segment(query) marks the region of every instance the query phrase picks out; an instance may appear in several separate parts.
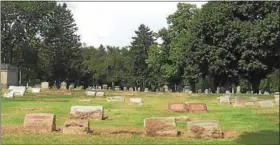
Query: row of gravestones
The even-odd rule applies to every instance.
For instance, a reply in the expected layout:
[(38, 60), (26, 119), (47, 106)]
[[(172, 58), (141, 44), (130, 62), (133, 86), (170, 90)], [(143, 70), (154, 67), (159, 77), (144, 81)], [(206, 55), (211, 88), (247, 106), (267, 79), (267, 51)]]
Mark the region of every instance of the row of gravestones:
[[(252, 106), (258, 105), (255, 103), (259, 103), (260, 107), (273, 107), (274, 105), (274, 104), (273, 100), (266, 100), (258, 101), (258, 98), (256, 97), (250, 97), (248, 101), (244, 101), (246, 100), (242, 97), (235, 97), (234, 105), (233, 103), (233, 99), (231, 95), (229, 94), (227, 94), (223, 96), (216, 98), (220, 100), (220, 104), (231, 104), (235, 107)], [(274, 95), (274, 100), (277, 106), (278, 104), (279, 106), (279, 95)]]
[(33, 93), (40, 93), (41, 89), (41, 88), (36, 87), (32, 88), (34, 87), (17, 86), (9, 86), (8, 91), (5, 93), (4, 93), (3, 97), (8, 98), (14, 98), (16, 96), (24, 96), (24, 95), (26, 91), (27, 90)]
[[(240, 86), (237, 86), (237, 87), (236, 91), (237, 89), (236, 94), (241, 94), (241, 91)], [(266, 91), (263, 92), (261, 89), (259, 92), (259, 94), (263, 94), (262, 93), (266, 95), (269, 95), (270, 93)], [(207, 94), (212, 93), (211, 89), (209, 88), (210, 89), (205, 89), (204, 93)], [(226, 94), (232, 93), (232, 94), (236, 93), (234, 91), (234, 89), (233, 87), (231, 93), (230, 91), (226, 91)], [(216, 93), (219, 94), (220, 94), (220, 87), (217, 87)], [(253, 91), (247, 91), (246, 94), (253, 94)], [(201, 90), (198, 92), (201, 93)]]

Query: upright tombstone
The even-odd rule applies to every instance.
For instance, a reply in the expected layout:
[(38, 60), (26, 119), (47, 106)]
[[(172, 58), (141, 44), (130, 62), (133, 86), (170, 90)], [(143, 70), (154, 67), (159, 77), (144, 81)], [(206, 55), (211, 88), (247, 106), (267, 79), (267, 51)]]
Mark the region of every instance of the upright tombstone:
[(200, 89), (198, 89), (198, 93), (202, 93), (202, 90)]
[(273, 101), (271, 100), (265, 100), (263, 101), (259, 101), (260, 106), (263, 108), (269, 107), (273, 107), (274, 105)]
[(232, 92), (230, 93), (234, 94), (234, 87), (232, 87)]
[(265, 91), (264, 94), (265, 95), (269, 95), (269, 92)]
[(160, 87), (159, 90), (159, 92), (164, 92), (164, 88), (162, 87)]
[(113, 97), (108, 97), (106, 98), (107, 102), (124, 102), (125, 100), (123, 96), (115, 96)]
[(115, 86), (114, 90), (116, 91), (120, 91), (120, 87), (119, 86)]
[(240, 86), (237, 86), (237, 91), (236, 92), (237, 94), (241, 94), (241, 90)]
[(262, 90), (259, 90), (259, 94), (262, 94)]
[(164, 85), (163, 87), (163, 91), (166, 92), (170, 91), (169, 90), (167, 85)]
[(105, 85), (102, 85), (102, 89), (107, 90), (108, 89), (108, 85), (107, 84), (103, 84)]
[(123, 87), (123, 91), (127, 91), (127, 87)]
[(25, 115), (24, 124), (24, 130), (34, 132), (51, 132), (56, 130), (56, 116), (54, 114), (44, 113), (35, 113), (33, 114), (27, 114)]
[(137, 87), (134, 87), (134, 91), (136, 92), (137, 91)]
[(145, 87), (144, 92), (149, 92), (148, 88), (146, 88)]
[(232, 105), (235, 107), (239, 107), (244, 106), (244, 101), (243, 97), (236, 97), (235, 99), (235, 103)]
[(41, 89), (49, 89), (49, 82), (41, 82)]
[(279, 105), (279, 95), (274, 95), (275, 99), (276, 105)]
[(163, 136), (174, 137), (178, 136), (178, 132), (176, 128), (175, 118), (170, 118), (159, 117), (155, 118), (145, 118), (144, 121), (144, 132), (145, 136), (155, 137), (156, 136)]
[(130, 105), (136, 104), (142, 106), (143, 104), (143, 102), (142, 98), (130, 98), (130, 102), (129, 105)]
[(64, 125), (63, 132), (65, 134), (86, 134), (88, 133), (90, 129), (89, 120), (87, 119), (69, 119), (71, 120), (67, 120)]
[(96, 96), (100, 96), (101, 97), (105, 95), (105, 92), (96, 92)]
[(177, 102), (179, 103), (169, 103), (168, 106), (168, 111), (171, 112), (187, 112), (188, 111), (186, 103), (182, 102)]
[(63, 90), (67, 90), (67, 84), (64, 80), (61, 84), (60, 89)]
[(69, 90), (74, 90), (74, 83), (71, 83), (69, 86)]
[(25, 86), (13, 86), (15, 87), (11, 87), (13, 88), (11, 89), (15, 96), (23, 96), (25, 94), (26, 88)]
[(216, 93), (219, 94), (220, 92), (220, 87), (217, 87)]
[(231, 92), (230, 91), (226, 91), (225, 95), (226, 94), (231, 94)]
[(102, 90), (102, 87), (101, 86), (97, 86), (97, 90)]
[(71, 108), (70, 117), (68, 118), (73, 119), (82, 119), (97, 120), (95, 119), (101, 120), (103, 119), (104, 111), (103, 106), (72, 106)]
[(209, 90), (207, 89), (205, 89), (204, 93), (207, 94), (209, 94)]
[(137, 91), (140, 92), (141, 88), (139, 87), (138, 86)]
[(192, 112), (196, 113), (197, 112), (208, 112), (206, 104), (202, 103), (188, 103), (186, 104), (188, 112)]
[(198, 121), (192, 121), (188, 122), (188, 126), (187, 129), (189, 137), (194, 138), (222, 138), (224, 137), (224, 133), (218, 128), (219, 122), (215, 120), (200, 120)]
[(231, 104), (231, 96), (220, 96), (220, 104)]
[(133, 92), (133, 88), (131, 87), (130, 86), (129, 91)]
[(92, 91), (85, 91), (85, 95), (89, 97), (97, 95), (96, 94), (96, 92)]

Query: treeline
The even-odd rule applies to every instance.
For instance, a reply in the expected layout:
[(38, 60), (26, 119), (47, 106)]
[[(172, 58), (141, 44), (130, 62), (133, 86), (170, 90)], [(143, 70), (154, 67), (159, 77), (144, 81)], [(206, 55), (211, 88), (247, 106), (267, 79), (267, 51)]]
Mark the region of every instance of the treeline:
[[(259, 89), (270, 91), (277, 91), (279, 79), (279, 60), (279, 55), (276, 37), (280, 35), (279, 28), (280, 17), (279, 12), (280, 2), (262, 1), (214, 2), (209, 2), (200, 9), (194, 5), (183, 3), (178, 3), (176, 12), (167, 17), (168, 27), (156, 32), (151, 31), (148, 26), (141, 24), (135, 32), (136, 36), (132, 38), (131, 45), (122, 48), (101, 45), (97, 48), (81, 45), (79, 36), (76, 34), (77, 28), (72, 15), (66, 4), (59, 4), (55, 2), (1, 2), (1, 49), (1, 62), (11, 64), (21, 67), (22, 75), (22, 83), (39, 83), (43, 81), (48, 81), (53, 85), (54, 81), (58, 84), (62, 81), (87, 86), (98, 85), (119, 86), (148, 88), (154, 91), (166, 84), (174, 90), (179, 91), (185, 86), (189, 86), (194, 92), (210, 88), (214, 92), (218, 86), (222, 92), (240, 84), (243, 92), (251, 90), (258, 94)], [(162, 39), (162, 44), (157, 43), (156, 39)]]

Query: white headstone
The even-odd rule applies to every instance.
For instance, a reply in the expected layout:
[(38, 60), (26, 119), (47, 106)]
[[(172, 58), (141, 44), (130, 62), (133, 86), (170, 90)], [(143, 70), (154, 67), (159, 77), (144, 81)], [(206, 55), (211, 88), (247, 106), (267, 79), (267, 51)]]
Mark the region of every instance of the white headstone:
[(216, 92), (218, 95), (220, 92), (220, 88), (218, 86)]
[(276, 104), (279, 105), (279, 95), (274, 95)]
[(106, 94), (103, 92), (98, 92), (97, 91), (96, 96), (104, 96)]
[(146, 88), (145, 87), (144, 92), (149, 92), (148, 88)]
[(14, 92), (12, 90), (11, 92), (5, 93), (4, 96), (6, 98), (14, 98)]
[(96, 92), (92, 91), (85, 91), (86, 96), (95, 96)]
[(208, 89), (205, 89), (205, 94), (208, 94), (209, 93)]
[(40, 92), (40, 88), (32, 88), (32, 93), (39, 93)]
[(122, 96), (115, 96), (113, 97), (108, 97), (106, 98), (107, 102), (124, 102), (124, 97)]
[(221, 96), (220, 99), (220, 104), (230, 104), (231, 102), (231, 97), (229, 96)]
[(226, 91), (226, 94), (231, 94), (231, 92), (230, 91)]
[(41, 88), (44, 89), (49, 89), (49, 82), (41, 82)]
[(236, 93), (239, 94), (241, 93), (241, 89), (240, 86), (237, 86), (237, 90)]
[(273, 107), (274, 105), (273, 101), (271, 100), (265, 100), (263, 101), (259, 101), (259, 103), (261, 106), (262, 107)]
[(130, 98), (130, 105), (133, 104), (143, 105), (143, 101), (142, 98)]
[(26, 87), (24, 86), (16, 86), (12, 87), (12, 89), (13, 93), (14, 91), (14, 95), (18, 95), (23, 96), (26, 90)]

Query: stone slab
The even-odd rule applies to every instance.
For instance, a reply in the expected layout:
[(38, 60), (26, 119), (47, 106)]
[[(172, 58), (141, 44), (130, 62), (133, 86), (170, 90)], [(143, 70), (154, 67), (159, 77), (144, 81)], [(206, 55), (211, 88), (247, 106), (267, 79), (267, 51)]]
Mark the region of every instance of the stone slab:
[(27, 114), (25, 115), (24, 124), (24, 130), (34, 132), (51, 132), (56, 130), (56, 116), (54, 114), (44, 113), (35, 113), (33, 114)]
[(178, 132), (176, 128), (175, 118), (174, 120), (174, 118), (158, 117), (156, 118), (148, 118), (144, 119), (144, 134), (147, 136), (152, 136), (150, 137), (159, 136), (165, 136), (174, 137), (178, 136)]
[(103, 92), (96, 92), (96, 96), (104, 96), (106, 94)]
[(273, 101), (271, 100), (265, 100), (263, 101), (258, 101), (258, 103), (259, 103), (261, 107), (265, 108), (266, 107), (273, 107), (274, 105)]
[(141, 98), (130, 98), (130, 104), (129, 105), (135, 104), (142, 105), (143, 105), (143, 99)]
[(108, 97), (106, 98), (107, 102), (124, 102), (125, 100), (123, 96), (115, 96), (113, 97)]
[(192, 138), (223, 138), (224, 136), (222, 132), (218, 129), (219, 125), (219, 122), (215, 120), (201, 120), (197, 121), (192, 121), (188, 122), (187, 128), (188, 132), (188, 136)]
[(168, 111), (171, 112), (187, 112), (188, 111), (186, 103), (182, 102), (177, 102), (179, 103), (169, 103), (168, 106)]
[(32, 93), (40, 93), (40, 90), (42, 89), (38, 88), (32, 88), (31, 92), (32, 90)]
[(49, 89), (49, 82), (41, 82), (41, 88), (44, 89)]
[(247, 106), (254, 106), (256, 104), (252, 101), (248, 102), (245, 102), (244, 105)]
[(186, 106), (187, 104), (187, 108), (189, 112), (208, 112), (206, 104), (202, 103), (187, 103)]
[(4, 97), (7, 98), (14, 98), (14, 92), (12, 91), (10, 92), (8, 92), (4, 94)]
[(258, 98), (256, 97), (249, 97), (249, 100), (255, 102), (259, 101), (258, 100)]
[(70, 113), (70, 117), (68, 118), (73, 119), (82, 119), (97, 120), (95, 119), (102, 120), (104, 117), (104, 110), (103, 106), (72, 106), (71, 109)]
[(90, 127), (89, 120), (85, 119), (69, 119), (71, 120), (67, 120), (64, 125), (63, 132), (65, 134), (87, 134), (89, 131)]
[(85, 91), (86, 96), (90, 96), (89, 97), (97, 95), (96, 94), (96, 92), (92, 91)]

